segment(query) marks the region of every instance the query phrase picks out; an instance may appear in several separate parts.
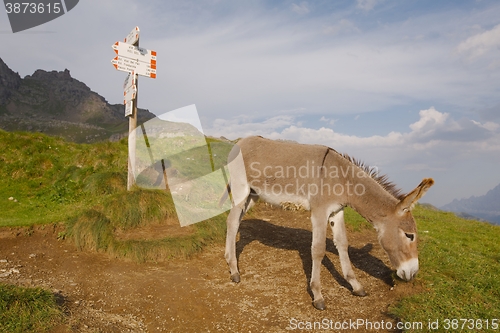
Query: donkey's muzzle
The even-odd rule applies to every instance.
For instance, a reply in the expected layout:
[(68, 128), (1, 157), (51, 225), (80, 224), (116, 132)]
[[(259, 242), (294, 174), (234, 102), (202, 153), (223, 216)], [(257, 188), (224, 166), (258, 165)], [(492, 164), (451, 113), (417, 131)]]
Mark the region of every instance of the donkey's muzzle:
[(419, 265), (418, 258), (414, 258), (402, 263), (397, 270), (397, 274), (401, 279), (406, 281), (410, 281), (414, 278), (417, 273), (419, 269)]

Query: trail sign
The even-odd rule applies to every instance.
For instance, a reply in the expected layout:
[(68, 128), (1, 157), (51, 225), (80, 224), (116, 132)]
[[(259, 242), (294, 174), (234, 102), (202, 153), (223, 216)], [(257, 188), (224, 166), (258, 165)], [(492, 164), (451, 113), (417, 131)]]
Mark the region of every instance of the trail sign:
[(117, 42), (111, 46), (117, 55), (133, 59), (137, 61), (156, 64), (156, 51), (149, 50), (141, 47), (135, 46), (122, 42)]
[(140, 31), (138, 26), (137, 26), (125, 37), (124, 42), (128, 44), (136, 44), (139, 40)]
[(125, 104), (125, 117), (128, 117), (133, 115), (133, 108), (134, 102), (133, 100), (126, 103)]
[(112, 63), (117, 70), (128, 72), (135, 72), (136, 74), (152, 78), (156, 78), (156, 63), (154, 64), (133, 60), (134, 59), (118, 56), (111, 60)]

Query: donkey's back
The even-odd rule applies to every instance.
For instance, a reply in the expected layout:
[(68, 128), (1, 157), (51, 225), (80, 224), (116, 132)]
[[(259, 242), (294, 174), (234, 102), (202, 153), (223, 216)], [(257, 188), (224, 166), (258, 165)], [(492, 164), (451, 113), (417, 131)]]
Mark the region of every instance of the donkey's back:
[[(310, 208), (311, 191), (307, 191), (313, 186), (319, 186), (322, 175), (326, 170), (323, 165), (329, 148), (321, 145), (308, 145), (287, 141), (276, 141), (263, 138), (258, 135), (241, 139), (237, 144), (242, 154), (248, 186), (243, 192), (259, 197), (264, 201), (276, 205), (281, 205), (285, 203), (293, 203), (309, 210)], [(233, 192), (238, 190), (238, 185), (232, 187)], [(231, 178), (235, 172), (231, 171)]]

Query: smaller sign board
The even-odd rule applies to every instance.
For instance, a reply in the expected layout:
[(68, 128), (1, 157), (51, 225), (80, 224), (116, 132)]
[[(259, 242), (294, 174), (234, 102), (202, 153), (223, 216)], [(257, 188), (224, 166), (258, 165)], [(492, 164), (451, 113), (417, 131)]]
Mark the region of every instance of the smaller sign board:
[(140, 31), (138, 26), (137, 26), (125, 37), (124, 42), (128, 44), (135, 44), (139, 41)]

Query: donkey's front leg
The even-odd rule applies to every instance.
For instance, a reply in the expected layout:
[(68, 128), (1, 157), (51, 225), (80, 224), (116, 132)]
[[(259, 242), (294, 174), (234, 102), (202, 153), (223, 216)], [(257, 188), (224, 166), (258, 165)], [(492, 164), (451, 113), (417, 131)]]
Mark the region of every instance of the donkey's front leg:
[(312, 244), (311, 248), (312, 264), (312, 269), (310, 285), (314, 297), (313, 304), (316, 309), (325, 310), (326, 306), (321, 291), (320, 273), (321, 263), (325, 255), (326, 247), (326, 231), (327, 215), (322, 211), (318, 212), (313, 210), (311, 215), (312, 229)]
[(231, 280), (236, 283), (240, 283), (240, 275), (238, 269), (236, 251), (236, 238), (243, 213), (243, 209), (239, 208), (238, 206), (234, 206), (230, 211), (227, 220), (227, 232), (226, 237), (225, 258), (230, 268)]
[(358, 282), (354, 273), (348, 253), (348, 242), (346, 232), (344, 217), (344, 211), (342, 210), (336, 214), (330, 217), (329, 220), (332, 229), (333, 235), (333, 240), (336, 247), (338, 251), (342, 270), (344, 276), (353, 289), (353, 294), (357, 296), (367, 296), (363, 288), (359, 282)]

